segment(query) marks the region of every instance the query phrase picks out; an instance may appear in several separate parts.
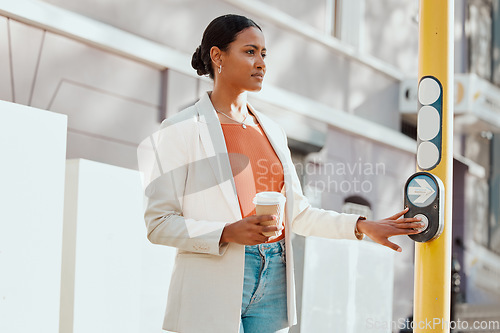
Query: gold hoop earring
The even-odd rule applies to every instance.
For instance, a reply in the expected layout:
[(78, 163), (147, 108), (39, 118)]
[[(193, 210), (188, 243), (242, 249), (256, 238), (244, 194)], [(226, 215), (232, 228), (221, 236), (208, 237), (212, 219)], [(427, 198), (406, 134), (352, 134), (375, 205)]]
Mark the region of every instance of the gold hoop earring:
[(218, 69), (218, 73), (221, 74), (222, 66), (221, 64), (220, 67)]

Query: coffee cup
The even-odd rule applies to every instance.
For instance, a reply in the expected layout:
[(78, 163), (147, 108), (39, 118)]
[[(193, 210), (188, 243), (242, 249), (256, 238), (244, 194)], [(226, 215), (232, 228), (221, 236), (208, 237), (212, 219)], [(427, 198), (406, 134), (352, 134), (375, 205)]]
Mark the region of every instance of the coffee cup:
[[(276, 215), (278, 219), (274, 220), (261, 222), (260, 224), (265, 226), (274, 225), (281, 226), (283, 220), (286, 198), (281, 192), (275, 192), (270, 191), (266, 192), (261, 192), (257, 193), (252, 202), (256, 205), (256, 215)], [(274, 231), (270, 232), (263, 232), (263, 235), (268, 236), (266, 237), (279, 236), (281, 231)]]

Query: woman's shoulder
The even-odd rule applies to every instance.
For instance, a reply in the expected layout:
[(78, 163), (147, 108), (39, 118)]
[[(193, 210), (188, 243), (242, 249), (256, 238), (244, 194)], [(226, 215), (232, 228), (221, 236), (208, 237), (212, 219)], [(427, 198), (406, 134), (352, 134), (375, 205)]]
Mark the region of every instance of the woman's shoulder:
[(179, 126), (188, 126), (196, 123), (197, 111), (194, 104), (170, 116), (163, 120), (160, 126), (161, 129), (174, 125)]
[(257, 116), (259, 120), (264, 121), (269, 124), (271, 124), (274, 126), (275, 126), (281, 127), (277, 122), (270, 117), (263, 113), (257, 110), (253, 109), (253, 113)]
[(255, 115), (256, 115), (260, 122), (262, 127), (262, 123), (264, 123), (264, 126), (268, 129), (273, 133), (275, 134), (280, 133), (286, 138), (286, 133), (283, 127), (275, 120), (251, 106), (251, 112)]

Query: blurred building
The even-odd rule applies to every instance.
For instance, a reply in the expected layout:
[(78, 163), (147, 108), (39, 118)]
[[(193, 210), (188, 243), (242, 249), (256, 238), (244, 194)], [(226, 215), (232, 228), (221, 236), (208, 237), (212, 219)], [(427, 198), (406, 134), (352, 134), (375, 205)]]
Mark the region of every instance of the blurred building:
[[(156, 130), (163, 119), (194, 103), (204, 91), (212, 89), (210, 80), (197, 76), (190, 65), (191, 55), (200, 43), (203, 30), (213, 18), (226, 13), (242, 14), (254, 19), (263, 29), (268, 50), (266, 78), (262, 92), (248, 95), (254, 107), (273, 118), (286, 130), (292, 155), (303, 182), (303, 189), (313, 206), (347, 212), (357, 212), (375, 219), (386, 218), (403, 209), (403, 187), (406, 180), (415, 170), (418, 31), (418, 1), (408, 0), (210, 0), (125, 0), (0, 0), (0, 99), (68, 115), (67, 158), (82, 158), (137, 170), (136, 147), (143, 139)], [(500, 304), (500, 62), (500, 9), (497, 0), (456, 0), (455, 5), (455, 66), (456, 78), (455, 101), (453, 251), (461, 267), (461, 306), (458, 311), (466, 312), (478, 305)], [(385, 274), (373, 278), (393, 282), (387, 295), (392, 321), (412, 314), (413, 294), (413, 241), (401, 236), (393, 239), (404, 248), (401, 254), (382, 252), (374, 259), (391, 263)], [(351, 263), (324, 251), (320, 240), (308, 240), (296, 235), (294, 240), (297, 263), (297, 309), (315, 319), (314, 308), (308, 300), (302, 301), (302, 291), (314, 294), (322, 291), (310, 289), (304, 268), (313, 257), (344, 265)], [(307, 326), (300, 322), (291, 332), (307, 331)], [(370, 252), (370, 248), (360, 248), (360, 257)], [(362, 332), (349, 326), (344, 332)], [(308, 247), (321, 250), (314, 253), (306, 251)], [(357, 284), (369, 283), (358, 276)], [(351, 306), (362, 308), (361, 302)]]

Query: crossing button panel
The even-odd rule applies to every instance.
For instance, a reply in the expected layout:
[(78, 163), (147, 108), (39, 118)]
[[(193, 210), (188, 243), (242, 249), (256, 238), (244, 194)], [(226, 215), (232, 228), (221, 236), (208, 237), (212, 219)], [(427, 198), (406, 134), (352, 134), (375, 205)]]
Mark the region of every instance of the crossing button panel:
[(405, 186), (404, 197), (405, 207), (408, 207), (409, 209), (405, 216), (411, 218), (419, 216), (426, 225), (422, 228), (420, 233), (408, 236), (413, 240), (419, 242), (427, 242), (436, 238), (441, 234), (444, 226), (444, 186), (441, 180), (436, 176), (427, 172), (417, 172), (408, 179)]

